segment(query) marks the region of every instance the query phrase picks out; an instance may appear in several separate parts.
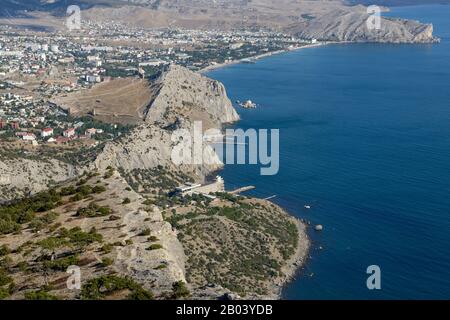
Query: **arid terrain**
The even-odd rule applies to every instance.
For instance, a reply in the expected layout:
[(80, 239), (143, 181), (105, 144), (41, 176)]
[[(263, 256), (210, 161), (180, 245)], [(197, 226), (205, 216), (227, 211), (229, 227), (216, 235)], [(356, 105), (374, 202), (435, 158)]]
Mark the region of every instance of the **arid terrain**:
[(149, 105), (151, 101), (153, 93), (147, 80), (132, 78), (125, 78), (121, 79), (116, 79), (98, 84), (94, 85), (91, 89), (78, 92), (55, 98), (53, 101), (74, 116), (91, 115), (102, 121), (114, 123), (136, 123), (143, 119), (144, 112)]

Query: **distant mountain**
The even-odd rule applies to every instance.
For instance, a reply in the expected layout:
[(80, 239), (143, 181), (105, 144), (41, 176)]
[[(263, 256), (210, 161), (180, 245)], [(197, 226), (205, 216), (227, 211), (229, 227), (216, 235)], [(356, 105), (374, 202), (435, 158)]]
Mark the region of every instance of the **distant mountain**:
[[(432, 42), (436, 40), (433, 36), (433, 25), (425, 25), (415, 21), (409, 21), (389, 18), (383, 18), (382, 28), (378, 30), (369, 30), (366, 23), (369, 16), (365, 7), (357, 4), (364, 2), (378, 2), (388, 5), (407, 0), (242, 0), (2, 0), (3, 15), (8, 14), (9, 18), (23, 14), (35, 17), (34, 13), (23, 13), (23, 10), (36, 10), (47, 11), (47, 20), (65, 15), (65, 8), (73, 4), (80, 5), (83, 10), (83, 19), (93, 21), (104, 22), (114, 20), (139, 27), (154, 28), (177, 27), (191, 29), (220, 29), (224, 30), (239, 29), (255, 29), (266, 28), (299, 36), (303, 38), (334, 41), (371, 42)], [(449, 2), (450, 0), (436, 0)]]
[[(83, 9), (87, 9), (93, 6), (99, 5), (100, 6), (111, 6), (124, 5), (129, 3), (129, 1), (117, 0), (2, 0), (0, 7), (0, 14), (5, 15), (5, 14), (12, 15), (24, 10), (29, 10), (50, 11), (61, 10), (71, 5), (79, 5)], [(147, 0), (142, 0), (143, 3)], [(132, 3), (135, 0), (131, 0)]]
[(434, 4), (450, 4), (450, 0), (349, 0), (348, 2), (351, 4), (355, 4), (372, 5), (374, 4), (381, 5), (389, 7), (390, 6), (400, 6), (413, 5)]

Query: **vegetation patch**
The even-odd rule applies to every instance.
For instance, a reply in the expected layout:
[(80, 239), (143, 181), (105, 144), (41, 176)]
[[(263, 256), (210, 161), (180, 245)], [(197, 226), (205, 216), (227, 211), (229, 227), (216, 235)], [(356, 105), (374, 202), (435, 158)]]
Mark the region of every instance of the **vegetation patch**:
[(127, 291), (126, 297), (131, 300), (150, 300), (154, 298), (153, 294), (150, 291), (146, 290), (140, 285), (130, 278), (113, 275), (108, 275), (92, 279), (82, 286), (81, 298), (85, 300), (99, 300), (104, 299), (113, 294), (122, 291)]
[(89, 218), (93, 218), (107, 216), (111, 214), (112, 214), (112, 210), (108, 207), (106, 206), (100, 206), (95, 203), (91, 202), (88, 207), (81, 208), (77, 210), (76, 216), (81, 217)]
[(209, 283), (216, 283), (243, 296), (250, 292), (262, 295), (268, 294), (268, 285), (274, 278), (282, 276), (281, 269), (286, 260), (294, 254), (298, 244), (298, 230), (292, 219), (279, 208), (269, 203), (254, 201), (246, 198), (225, 193), (216, 193), (220, 201), (213, 204), (199, 197), (190, 199), (189, 211), (182, 213), (165, 212), (165, 220), (171, 223), (178, 231), (178, 237), (183, 245), (188, 260), (186, 265), (187, 277), (188, 282), (194, 285), (203, 286)]

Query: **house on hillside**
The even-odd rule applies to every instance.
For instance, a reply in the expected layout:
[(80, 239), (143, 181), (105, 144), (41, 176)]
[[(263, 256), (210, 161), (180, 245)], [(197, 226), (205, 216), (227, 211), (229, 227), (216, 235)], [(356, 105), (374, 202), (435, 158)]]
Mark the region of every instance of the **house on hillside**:
[(46, 137), (52, 136), (53, 134), (54, 133), (52, 128), (44, 128), (41, 132), (41, 137), (45, 138)]
[(63, 136), (67, 138), (71, 138), (71, 137), (75, 136), (75, 130), (74, 128), (70, 128), (68, 129), (63, 132)]

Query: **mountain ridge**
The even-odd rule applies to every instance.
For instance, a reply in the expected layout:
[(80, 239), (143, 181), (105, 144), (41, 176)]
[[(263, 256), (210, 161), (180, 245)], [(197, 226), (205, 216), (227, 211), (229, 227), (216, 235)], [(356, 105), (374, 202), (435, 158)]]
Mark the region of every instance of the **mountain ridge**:
[[(366, 22), (370, 16), (365, 6), (361, 5), (359, 1), (330, 0), (302, 1), (282, 0), (278, 1), (276, 7), (270, 0), (233, 0), (229, 1), (217, 0), (213, 2), (205, 0), (136, 0), (127, 1), (119, 0), (78, 0), (70, 3), (81, 6), (83, 19), (91, 21), (104, 22), (115, 21), (135, 27), (150, 28), (179, 28), (208, 30), (215, 29), (222, 30), (245, 29), (268, 29), (293, 35), (308, 39), (316, 39), (327, 41), (414, 43), (418, 42), (423, 43), (435, 42), (432, 25), (409, 20), (387, 18), (381, 17), (381, 23), (382, 27), (379, 31), (368, 28)], [(65, 13), (64, 7), (69, 4), (64, 0), (55, 0), (39, 1), (35, 0), (31, 2), (8, 0), (2, 11), (9, 14), (10, 20), (16, 15), (23, 14), (25, 10), (32, 10), (26, 13), (32, 15), (34, 10), (47, 14), (47, 19), (61, 18)], [(129, 16), (135, 17), (130, 21)]]

